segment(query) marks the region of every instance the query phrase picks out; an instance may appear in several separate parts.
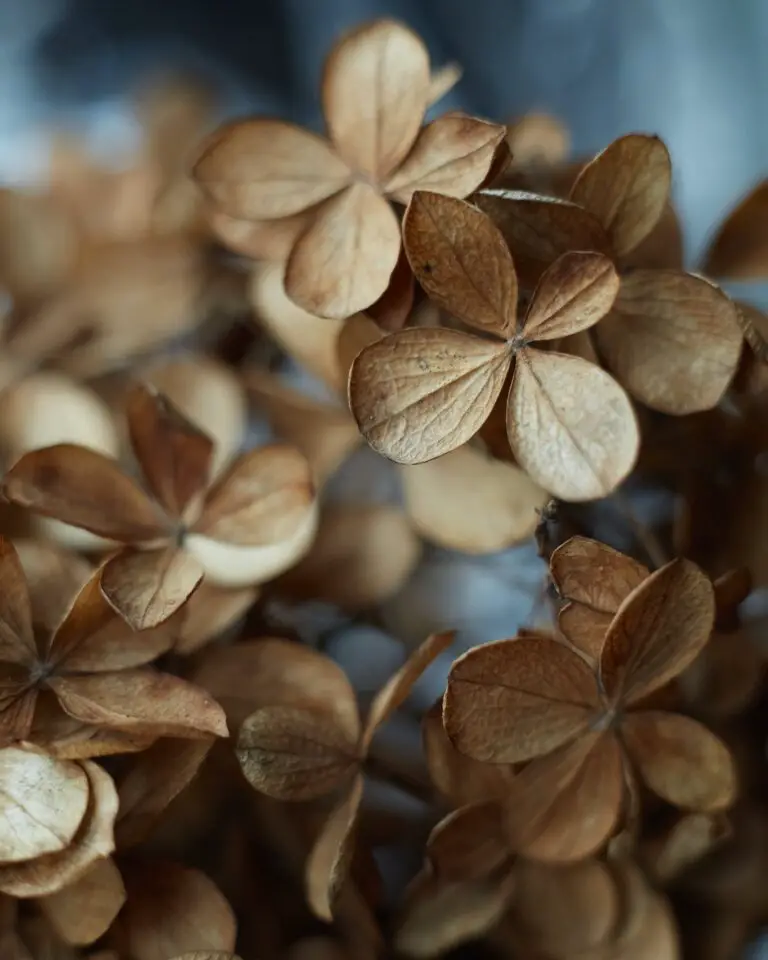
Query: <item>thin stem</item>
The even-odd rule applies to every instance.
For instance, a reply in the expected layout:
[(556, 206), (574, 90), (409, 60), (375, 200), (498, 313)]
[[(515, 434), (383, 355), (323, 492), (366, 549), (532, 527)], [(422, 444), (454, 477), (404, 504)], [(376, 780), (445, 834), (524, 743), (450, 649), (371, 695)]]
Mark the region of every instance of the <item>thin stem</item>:
[(368, 755), (364, 762), (364, 771), (374, 779), (388, 784), (428, 805), (434, 802), (434, 791), (429, 783), (407, 771), (394, 768), (391, 763), (380, 757)]
[(618, 510), (632, 531), (636, 539), (643, 549), (653, 568), (657, 569), (665, 565), (670, 559), (666, 551), (654, 531), (640, 520), (635, 513), (629, 500), (621, 492), (617, 491), (613, 494), (613, 500)]

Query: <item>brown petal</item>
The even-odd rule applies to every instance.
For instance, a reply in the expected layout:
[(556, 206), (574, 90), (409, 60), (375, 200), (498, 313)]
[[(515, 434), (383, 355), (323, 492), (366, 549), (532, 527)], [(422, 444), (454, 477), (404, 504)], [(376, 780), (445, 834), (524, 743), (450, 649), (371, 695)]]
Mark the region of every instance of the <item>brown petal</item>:
[(66, 849), (60, 852), (48, 854), (22, 864), (0, 865), (0, 888), (3, 892), (19, 898), (40, 897), (55, 893), (77, 882), (91, 869), (95, 862), (109, 856), (114, 850), (114, 824), (118, 807), (118, 796), (113, 782), (108, 773), (95, 763), (87, 761), (82, 764), (90, 785), (88, 808), (78, 831)]
[(656, 690), (681, 673), (695, 658), (707, 642), (714, 626), (715, 610), (714, 592), (711, 581), (696, 565), (686, 559), (676, 559), (650, 575), (628, 596), (619, 609), (608, 631), (601, 655), (601, 673), (606, 690), (614, 698), (621, 697), (627, 703), (636, 702)]
[(567, 602), (558, 614), (558, 626), (571, 644), (596, 659), (600, 654), (607, 629), (622, 602), (649, 574), (648, 569), (633, 559), (597, 541), (578, 536), (571, 538), (553, 552), (550, 559), (551, 576), (561, 598)]
[(363, 777), (358, 775), (324, 825), (310, 853), (305, 868), (305, 877), (307, 900), (311, 909), (316, 916), (327, 922), (332, 922), (334, 904), (346, 877), (346, 873), (352, 854), (352, 845), (357, 818), (363, 795)]
[(74, 883), (51, 895), (39, 898), (36, 903), (64, 943), (76, 945), (85, 945), (93, 943), (108, 931), (125, 902), (126, 894), (121, 874), (111, 857), (97, 861), (89, 870)]
[(307, 708), (288, 706), (270, 706), (259, 709), (244, 721), (240, 730), (236, 753), (244, 774), (253, 787), (260, 792), (279, 800), (306, 800), (327, 795), (335, 789), (356, 769), (358, 762), (357, 741), (349, 739), (345, 730), (334, 725), (327, 714)]
[(768, 232), (765, 227), (765, 220), (768, 213), (768, 181), (763, 180), (742, 198), (720, 226), (710, 246), (704, 261), (704, 271), (710, 276), (739, 280), (762, 279), (768, 276)]
[(430, 298), (452, 314), (479, 329), (505, 337), (510, 336), (516, 326), (517, 281), (513, 262), (503, 236), (487, 216), (468, 203), (454, 198), (419, 190), (412, 198), (403, 220), (403, 235), (406, 253), (416, 278)]
[(64, 710), (72, 717), (83, 722), (129, 732), (157, 736), (199, 737), (208, 735), (227, 736), (227, 729), (223, 710), (198, 687), (176, 677), (145, 668), (113, 673), (54, 678), (49, 683)]
[(330, 137), (339, 153), (351, 167), (376, 180), (383, 181), (405, 157), (414, 142), (427, 107), (430, 90), (429, 55), (421, 39), (401, 23), (386, 18), (361, 26), (344, 36), (333, 48), (326, 61), (322, 83), (323, 108)]
[(212, 694), (225, 708), (232, 727), (238, 727), (249, 714), (260, 707), (281, 704), (326, 711), (333, 719), (334, 726), (344, 729), (347, 740), (356, 742), (361, 731), (356, 696), (344, 671), (328, 657), (305, 645), (283, 639), (262, 638), (211, 650), (194, 677), (194, 681)]
[(401, 246), (397, 262), (389, 280), (388, 286), (382, 295), (366, 309), (366, 316), (383, 332), (392, 332), (403, 328), (408, 320), (412, 310), (415, 292), (415, 284), (413, 274), (403, 247)]
[[(58, 665), (72, 653), (84, 644), (88, 644), (92, 637), (110, 622), (116, 619), (115, 613), (101, 592), (100, 583), (100, 571), (96, 571), (72, 600), (68, 609), (50, 641), (47, 652), (47, 660), (52, 664)], [(86, 665), (74, 669), (89, 669), (87, 655)], [(97, 665), (101, 657), (98, 653), (95, 658)]]
[(425, 759), (432, 783), (455, 808), (501, 798), (506, 792), (514, 773), (512, 765), (483, 763), (458, 752), (446, 734), (442, 718), (442, 702), (438, 701), (425, 715), (421, 725)]
[(343, 381), (343, 393), (347, 392), (349, 374), (352, 364), (360, 352), (366, 347), (381, 340), (385, 335), (381, 328), (365, 314), (358, 314), (347, 319), (343, 324), (336, 343), (336, 355)]
[(39, 752), (13, 747), (5, 747), (0, 753), (0, 863), (8, 864), (19, 863), (63, 850), (71, 842), (82, 822), (88, 805), (89, 781), (83, 769), (75, 763), (55, 760)]
[(665, 144), (657, 137), (635, 134), (630, 134), (617, 139), (584, 167), (571, 191), (570, 199), (595, 214), (607, 231), (616, 254), (621, 257), (633, 250), (652, 230), (661, 216), (668, 199), (672, 174), (670, 157)]
[(174, 652), (184, 655), (193, 653), (226, 631), (242, 618), (259, 597), (259, 588), (250, 586), (237, 588), (228, 588), (215, 585), (204, 580), (184, 605), (180, 630), (173, 644)]
[(199, 563), (188, 551), (171, 546), (165, 549), (146, 550), (125, 548), (107, 562), (101, 571), (101, 588), (112, 606), (135, 630), (157, 627), (174, 614), (194, 591), (202, 579), (203, 571)]
[(674, 880), (688, 868), (706, 856), (717, 847), (732, 837), (733, 830), (727, 817), (722, 814), (694, 813), (680, 814), (676, 821), (660, 837), (653, 837), (647, 842), (643, 851), (643, 861), (647, 864), (653, 877), (665, 885)]
[(120, 816), (115, 828), (116, 841), (121, 851), (128, 849), (143, 841), (171, 803), (187, 786), (194, 778), (213, 745), (214, 740), (180, 740), (169, 738), (159, 740), (136, 757), (119, 787), (120, 807)]
[(4, 537), (0, 536), (0, 582), (2, 589), (0, 596), (0, 661), (18, 664), (26, 664), (35, 659), (36, 651), (32, 624), (32, 612), (29, 592), (24, 572), (18, 555), (12, 543)]
[(282, 264), (260, 264), (254, 268), (249, 288), (249, 298), (255, 312), (255, 319), (290, 357), (330, 387), (333, 391), (340, 391), (345, 387), (346, 379), (339, 369), (337, 342), (344, 323), (340, 321), (320, 318), (299, 307), (286, 295), (283, 279), (284, 268)]
[(390, 335), (362, 350), (352, 365), (349, 382), (349, 401), (352, 412), (364, 437), (374, 450), (400, 463), (422, 463), (459, 447), (473, 436), (488, 416), (502, 388), (511, 360), (507, 344), (491, 342), (453, 330), (438, 328), (412, 328)]
[(285, 288), (288, 295), (298, 306), (311, 313), (333, 319), (344, 319), (374, 303), (385, 292), (398, 259), (401, 245), (400, 226), (391, 205), (367, 183), (355, 183), (324, 204), (294, 247), (286, 265)]
[[(634, 468), (639, 446), (638, 424), (629, 398), (613, 378), (595, 365), (576, 357), (529, 348), (519, 350), (507, 407), (507, 429), (511, 447), (518, 462), (534, 480), (554, 496), (570, 502), (588, 501), (608, 496)], [(542, 445), (541, 436), (547, 436), (547, 443)]]
[(422, 129), (410, 153), (386, 184), (386, 192), (400, 203), (408, 204), (415, 190), (426, 190), (453, 197), (466, 197), (483, 182), (492, 164), (496, 150), (505, 135), (504, 127), (460, 114), (451, 114), (436, 119)]
[[(30, 687), (30, 667), (12, 664), (3, 664), (0, 670), (0, 746), (34, 739), (31, 737), (38, 697), (38, 691), (34, 686)], [(34, 742), (39, 742), (35, 737)]]
[(514, 852), (510, 847), (504, 828), (504, 815), (501, 803), (495, 800), (476, 803), (464, 806), (443, 818), (431, 831), (426, 844), (426, 859), (431, 869), (441, 878), (466, 881), (487, 878), (511, 863)]
[(455, 631), (433, 634), (411, 653), (401, 668), (392, 676), (375, 696), (370, 706), (362, 735), (363, 750), (367, 749), (377, 731), (406, 700), (416, 682), (437, 657), (448, 649), (455, 639)]
[(768, 316), (750, 304), (740, 301), (736, 301), (737, 313), (737, 319), (745, 340), (749, 345), (756, 358), (764, 364), (768, 362)]
[(194, 169), (194, 177), (205, 192), (226, 215), (243, 220), (275, 220), (297, 214), (338, 192), (349, 181), (350, 171), (326, 141), (304, 129), (284, 122), (268, 119), (255, 119), (226, 125), (208, 139)]
[(208, 482), (214, 447), (213, 441), (185, 417), (165, 396), (148, 386), (137, 384), (126, 397), (126, 412), (132, 448), (139, 463), (148, 487), (166, 511), (175, 518), (181, 518), (188, 505), (203, 492)]
[(446, 881), (424, 873), (424, 882), (418, 886), (411, 885), (404, 909), (399, 917), (395, 935), (395, 944), (398, 954), (418, 960), (441, 956), (470, 940), (478, 940), (494, 928), (507, 910), (514, 893), (515, 877), (511, 873), (500, 882), (496, 879), (481, 879), (469, 881)]
[(575, 334), (595, 325), (610, 309), (619, 291), (619, 277), (612, 262), (600, 253), (569, 252), (562, 255), (545, 271), (538, 283), (526, 315), (522, 336), (529, 341), (554, 339)]
[(266, 260), (280, 263), (286, 259), (297, 239), (306, 227), (311, 213), (305, 212), (276, 220), (261, 220), (255, 221), (236, 219), (214, 208), (208, 212), (208, 223), (213, 236), (224, 246), (237, 253), (255, 260)]
[(88, 530), (102, 536), (127, 542), (148, 541), (163, 535), (166, 531), (166, 524), (155, 507), (142, 490), (124, 474), (116, 462), (88, 448), (69, 444), (59, 444), (25, 454), (14, 465), (3, 479), (2, 492), (8, 500), (33, 511)]
[(299, 600), (321, 600), (351, 611), (364, 610), (391, 597), (405, 582), (420, 558), (421, 548), (419, 541), (402, 509), (393, 505), (329, 505), (323, 512), (315, 541), (308, 555), (283, 577), (277, 587), (281, 593)]
[(14, 544), (26, 578), (35, 622), (45, 627), (46, 632), (52, 632), (59, 625), (69, 609), (73, 600), (91, 576), (92, 565), (79, 555), (46, 541), (27, 539), (16, 539)]
[(319, 401), (286, 386), (274, 376), (255, 370), (247, 374), (246, 387), (257, 404), (266, 414), (276, 434), (299, 450), (309, 462), (316, 485), (321, 487), (346, 459), (360, 442), (360, 435), (355, 423), (347, 409)]
[(622, 724), (622, 735), (631, 759), (637, 765), (641, 778), (651, 790), (667, 802), (683, 808), (706, 812), (714, 812), (725, 809), (733, 803), (737, 789), (736, 772), (734, 762), (726, 745), (705, 727), (693, 719), (679, 715), (653, 711), (643, 711), (627, 715)]
[(624, 785), (621, 750), (615, 736), (592, 732), (584, 735), (575, 742), (529, 764), (512, 782), (504, 806), (506, 827), (512, 846), (528, 858), (552, 862), (569, 862), (585, 858), (601, 848), (616, 826), (621, 807)]
[(429, 463), (408, 465), (400, 473), (408, 516), (420, 535), (439, 546), (472, 554), (481, 554), (499, 551), (524, 540), (533, 534), (538, 521), (538, 513), (549, 496), (515, 465), (494, 459), (479, 449), (465, 445)]
[(597, 219), (579, 206), (557, 199), (520, 191), (489, 189), (474, 195), (472, 202), (490, 217), (500, 230), (512, 254), (520, 281), (526, 287), (533, 287), (538, 281), (543, 271), (561, 255), (570, 251), (595, 251), (610, 254), (610, 245), (604, 230)]
[(544, 754), (570, 740), (586, 729), (598, 704), (595, 675), (583, 660), (565, 646), (545, 637), (520, 637), (515, 639), (492, 642), (472, 649), (456, 660), (452, 666), (444, 699), (443, 715), (446, 732), (459, 751), (480, 761), (498, 763), (514, 763)]
[(151, 736), (97, 727), (74, 719), (65, 713), (52, 691), (45, 689), (38, 698), (31, 740), (52, 756), (63, 760), (84, 760), (99, 757), (133, 753), (147, 749), (155, 738)]
[(734, 374), (741, 351), (742, 337), (735, 306), (717, 287), (702, 278), (676, 271), (649, 271), (637, 270), (623, 277), (620, 290), (612, 311), (595, 330), (598, 346), (607, 364), (630, 393), (651, 408), (675, 415), (687, 414), (712, 408), (720, 401)]
[(303, 523), (314, 500), (314, 490), (309, 463), (298, 449), (284, 444), (272, 444), (251, 451), (239, 457), (208, 493), (201, 516), (194, 528), (194, 532), (228, 543), (244, 546), (258, 546), (278, 543), (291, 537)]
[(150, 861), (143, 864), (134, 864), (124, 871), (128, 899), (120, 915), (117, 936), (122, 949), (120, 954), (138, 960), (166, 960), (189, 953), (212, 951), (230, 952), (234, 950), (236, 935), (236, 920), (231, 907), (216, 885), (201, 871), (162, 861)]

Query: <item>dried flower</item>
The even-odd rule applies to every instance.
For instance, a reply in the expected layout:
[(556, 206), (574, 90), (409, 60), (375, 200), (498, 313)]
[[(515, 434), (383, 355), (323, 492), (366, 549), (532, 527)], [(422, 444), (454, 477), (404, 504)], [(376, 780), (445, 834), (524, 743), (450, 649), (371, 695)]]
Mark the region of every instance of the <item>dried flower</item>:
[(145, 386), (136, 386), (127, 400), (127, 418), (131, 439), (149, 494), (120, 469), (115, 461), (82, 447), (63, 444), (26, 453), (9, 471), (2, 486), (6, 497), (14, 503), (126, 544), (101, 570), (101, 587), (111, 604), (136, 630), (157, 626), (179, 609), (207, 574), (216, 582), (234, 586), (263, 582), (289, 566), (308, 547), (315, 529), (315, 503), (308, 465), (298, 451), (277, 444), (242, 454), (208, 490), (214, 442), (178, 412), (163, 396)]
[[(643, 707), (641, 703), (690, 665), (709, 639), (714, 623), (714, 594), (710, 580), (691, 562), (677, 559), (643, 580), (623, 601), (605, 633), (597, 667), (555, 638), (525, 635), (475, 648), (456, 661), (450, 673), (444, 704), (444, 723), (449, 736), (458, 750), (486, 763), (529, 763), (514, 779), (504, 803), (504, 825), (514, 849), (536, 859), (559, 861), (578, 859), (600, 848), (616, 827), (621, 810), (625, 779), (637, 773), (648, 788), (668, 802), (684, 809), (707, 812), (725, 809), (733, 800), (736, 788), (733, 762), (725, 745), (698, 722), (683, 716)], [(602, 576), (594, 594), (598, 596), (608, 577)]]
[(449, 114), (421, 127), (431, 94), (428, 53), (422, 41), (406, 27), (388, 19), (361, 26), (336, 43), (326, 62), (322, 86), (322, 101), (330, 142), (285, 122), (258, 118), (226, 126), (210, 139), (194, 169), (197, 180), (224, 215), (243, 221), (265, 221), (282, 229), (289, 220), (286, 288), (291, 299), (310, 312), (340, 320), (375, 303), (386, 291), (400, 255), (400, 229), (391, 202), (406, 204), (416, 189), (429, 189), (464, 197), (484, 182), (505, 132), (503, 127), (458, 114)]
[(507, 408), (507, 433), (515, 458), (535, 482), (563, 500), (589, 500), (609, 494), (626, 476), (634, 464), (640, 439), (630, 401), (616, 382), (596, 366), (575, 357), (530, 347), (530, 343), (556, 339), (591, 327), (610, 310), (620, 282), (610, 260), (598, 253), (565, 253), (543, 274), (522, 322), (517, 320), (517, 280), (512, 260), (502, 235), (486, 216), (462, 201), (420, 192), (411, 200), (404, 223), (405, 250), (420, 282), (432, 299), (462, 320), (497, 339), (488, 339), (446, 328), (414, 328), (390, 335), (362, 350), (353, 363), (349, 381), (349, 402), (362, 433), (374, 449), (401, 463), (420, 463), (445, 454), (471, 439), (489, 415), (514, 364)]

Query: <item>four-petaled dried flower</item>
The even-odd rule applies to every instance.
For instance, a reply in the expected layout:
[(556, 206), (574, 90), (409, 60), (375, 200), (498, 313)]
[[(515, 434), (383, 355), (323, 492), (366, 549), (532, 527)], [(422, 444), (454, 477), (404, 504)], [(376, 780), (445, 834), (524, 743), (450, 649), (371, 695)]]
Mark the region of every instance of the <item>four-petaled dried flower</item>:
[(351, 852), (351, 844), (363, 793), (362, 767), (376, 732), (408, 696), (412, 686), (432, 661), (452, 643), (453, 633), (431, 635), (381, 689), (371, 704), (365, 723), (361, 724), (355, 694), (345, 674), (333, 661), (307, 648), (277, 640), (262, 641), (272, 647), (265, 662), (273, 677), (265, 688), (265, 704), (243, 721), (236, 751), (245, 774), (255, 789), (277, 799), (297, 801), (328, 796), (340, 790), (341, 795), (314, 844), (306, 866), (307, 897), (312, 908), (321, 918), (331, 920), (334, 900), (343, 881)]
[(668, 207), (672, 168), (666, 145), (657, 137), (632, 134), (617, 139), (583, 168), (570, 191), (569, 203), (496, 189), (478, 197), (478, 204), (499, 223), (514, 255), (535, 263), (548, 262), (563, 250), (586, 249), (602, 250), (628, 269), (622, 273), (621, 287), (609, 314), (586, 335), (562, 345), (580, 355), (600, 356), (628, 392), (652, 409), (678, 416), (708, 409), (718, 404), (736, 371), (742, 340), (734, 305), (717, 286), (702, 277), (677, 269), (632, 269), (628, 260), (660, 221)]
[(404, 221), (405, 247), (414, 272), (431, 299), (494, 340), (447, 328), (413, 328), (395, 333), (363, 349), (352, 365), (349, 380), (350, 407), (371, 447), (401, 463), (420, 463), (447, 453), (470, 439), (488, 418), (514, 364), (506, 415), (507, 433), (515, 458), (535, 482), (563, 500), (582, 501), (607, 495), (626, 477), (634, 465), (639, 443), (638, 427), (629, 399), (619, 385), (599, 367), (580, 358), (531, 347), (531, 342), (550, 341), (592, 327), (610, 310), (620, 283), (611, 261), (601, 253), (565, 253), (542, 276), (522, 322), (517, 317), (518, 290), (514, 264), (503, 237), (487, 216), (461, 200), (420, 192), (414, 195)]
[(202, 690), (175, 676), (157, 671), (148, 664), (170, 648), (174, 635), (164, 627), (134, 633), (114, 611), (100, 590), (98, 570), (71, 600), (71, 604), (55, 629), (48, 628), (46, 612), (34, 609), (22, 568), (13, 545), (0, 537), (0, 689), (0, 745), (32, 739), (57, 755), (83, 758), (146, 748), (157, 736), (194, 737), (227, 736), (224, 711)]
[(676, 559), (642, 581), (625, 599), (606, 631), (597, 666), (554, 637), (522, 636), (472, 649), (453, 664), (444, 700), (445, 729), (457, 749), (481, 761), (497, 763), (530, 762), (514, 779), (504, 803), (505, 827), (514, 847), (532, 858), (556, 861), (578, 859), (600, 848), (618, 825), (626, 783), (637, 773), (649, 789), (668, 802), (685, 809), (708, 812), (726, 809), (734, 799), (736, 788), (734, 765), (726, 746), (696, 720), (643, 706), (643, 701), (681, 673), (705, 646), (713, 629), (715, 609), (712, 583), (694, 564)]
[(262, 582), (282, 572), (307, 550), (314, 534), (317, 510), (307, 460), (296, 449), (283, 445), (267, 446), (239, 456), (209, 488), (214, 442), (180, 414), (160, 393), (138, 384), (127, 399), (127, 416), (132, 446), (146, 484), (148, 493), (126, 474), (114, 460), (81, 446), (62, 444), (26, 453), (5, 476), (2, 490), (11, 502), (125, 544), (101, 569), (101, 588), (114, 607), (136, 630), (157, 626), (179, 609), (207, 574), (214, 581), (231, 587)]
[(330, 142), (286, 122), (257, 118), (226, 126), (210, 139), (196, 165), (195, 177), (223, 213), (239, 220), (279, 222), (302, 215), (287, 263), (286, 288), (290, 297), (308, 311), (325, 317), (344, 318), (373, 304), (386, 292), (401, 250), (400, 226), (391, 202), (406, 204), (416, 189), (429, 189), (460, 197), (469, 195), (486, 179), (506, 128), (459, 114), (449, 114), (421, 127), (430, 99), (429, 55), (422, 41), (405, 26), (387, 19), (357, 28), (335, 45), (327, 60), (322, 83), (323, 106)]

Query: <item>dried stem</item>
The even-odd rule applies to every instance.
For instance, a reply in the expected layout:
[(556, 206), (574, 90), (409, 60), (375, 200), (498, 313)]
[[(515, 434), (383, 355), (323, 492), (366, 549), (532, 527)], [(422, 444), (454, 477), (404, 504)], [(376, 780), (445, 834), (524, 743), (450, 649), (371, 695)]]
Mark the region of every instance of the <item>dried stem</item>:
[(634, 511), (630, 502), (621, 492), (615, 491), (612, 498), (619, 512), (624, 519), (649, 560), (652, 568), (657, 569), (665, 565), (670, 559), (666, 550), (653, 530), (639, 519)]

